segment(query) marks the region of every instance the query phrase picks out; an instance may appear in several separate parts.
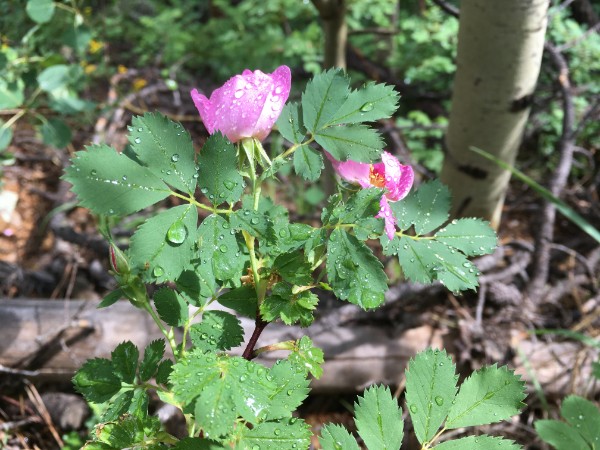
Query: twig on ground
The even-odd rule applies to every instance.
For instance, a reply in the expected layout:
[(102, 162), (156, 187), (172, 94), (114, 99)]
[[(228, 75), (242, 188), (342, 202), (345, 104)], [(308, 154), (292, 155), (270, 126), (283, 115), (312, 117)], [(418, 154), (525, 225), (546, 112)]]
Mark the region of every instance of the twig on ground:
[[(562, 97), (563, 119), (561, 136), (558, 144), (559, 162), (550, 182), (549, 190), (554, 196), (559, 197), (565, 185), (572, 166), (575, 136), (574, 132), (575, 120), (575, 112), (567, 62), (563, 55), (548, 41), (545, 45), (545, 49), (558, 73), (557, 78)], [(539, 230), (536, 236), (536, 246), (533, 257), (533, 274), (527, 289), (527, 295), (532, 300), (538, 299), (543, 296), (548, 279), (550, 260), (550, 246), (554, 237), (554, 228), (556, 216), (556, 207), (551, 201), (544, 201)], [(536, 305), (535, 301), (531, 301), (531, 305)]]

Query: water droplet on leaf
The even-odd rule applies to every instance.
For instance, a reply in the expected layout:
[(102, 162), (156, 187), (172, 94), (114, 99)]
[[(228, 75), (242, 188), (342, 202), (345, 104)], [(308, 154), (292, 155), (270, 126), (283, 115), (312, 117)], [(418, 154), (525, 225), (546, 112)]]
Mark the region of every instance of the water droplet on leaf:
[(360, 109), (361, 112), (368, 112), (373, 110), (374, 108), (374, 107), (373, 103), (369, 102), (363, 104)]
[(435, 402), (438, 406), (442, 406), (444, 402), (444, 399), (440, 396), (436, 396), (434, 400), (435, 400)]
[(180, 221), (176, 221), (176, 222), (172, 224), (169, 228), (167, 232), (167, 238), (171, 243), (175, 244), (179, 244), (183, 243), (187, 236), (187, 229), (184, 224)]
[(178, 162), (180, 158), (179, 154), (173, 154), (171, 158), (171, 161), (174, 162)]
[(164, 270), (162, 267), (158, 266), (156, 266), (153, 270), (153, 275), (158, 278), (158, 277), (162, 277), (160, 276), (164, 275)]
[(141, 143), (141, 139), (138, 137), (137, 136), (134, 140), (134, 141), (136, 144), (140, 144)]

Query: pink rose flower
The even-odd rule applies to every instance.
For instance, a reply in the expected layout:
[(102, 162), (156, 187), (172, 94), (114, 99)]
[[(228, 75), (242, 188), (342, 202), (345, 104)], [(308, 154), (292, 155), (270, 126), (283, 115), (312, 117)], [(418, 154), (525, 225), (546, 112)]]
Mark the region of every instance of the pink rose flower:
[(340, 177), (348, 182), (358, 184), (363, 188), (377, 187), (386, 189), (386, 193), (382, 197), (380, 203), (380, 210), (376, 217), (384, 219), (386, 233), (389, 239), (393, 239), (396, 229), (396, 222), (388, 201), (399, 201), (408, 195), (414, 180), (414, 173), (411, 166), (403, 165), (390, 153), (383, 151), (382, 156), (382, 162), (374, 164), (356, 162), (351, 160), (344, 162), (337, 161), (326, 151), (326, 155)]
[(270, 132), (288, 98), (291, 87), (291, 72), (288, 66), (280, 66), (271, 74), (265, 74), (259, 70), (254, 71), (246, 70), (240, 75), (233, 76), (221, 87), (212, 92), (210, 99), (201, 94), (194, 88), (190, 93), (206, 128), (210, 134), (220, 131), (232, 142), (236, 142), (244, 138), (255, 138), (262, 141)]

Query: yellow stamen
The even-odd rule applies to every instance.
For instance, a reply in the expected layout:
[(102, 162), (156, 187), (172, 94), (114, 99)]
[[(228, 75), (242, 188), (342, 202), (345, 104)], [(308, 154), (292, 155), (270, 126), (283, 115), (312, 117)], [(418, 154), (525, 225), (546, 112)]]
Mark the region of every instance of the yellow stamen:
[(370, 184), (376, 187), (380, 188), (384, 188), (385, 186), (385, 181), (384, 177), (380, 174), (375, 172), (373, 166), (371, 164), (370, 169), (369, 180)]

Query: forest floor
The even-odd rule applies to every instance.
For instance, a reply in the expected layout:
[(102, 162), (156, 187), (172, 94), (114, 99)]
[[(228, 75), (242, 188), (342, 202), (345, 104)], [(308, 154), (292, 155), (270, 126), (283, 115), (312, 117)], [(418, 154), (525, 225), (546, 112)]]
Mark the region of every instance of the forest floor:
[[(596, 400), (600, 391), (590, 375), (591, 362), (599, 359), (596, 351), (563, 332), (537, 335), (530, 333), (534, 329), (568, 330), (597, 339), (600, 334), (600, 249), (594, 241), (562, 216), (557, 217), (547, 259), (539, 258), (535, 250), (543, 201), (523, 184), (515, 181), (510, 187), (499, 232), (500, 246), (494, 255), (481, 258), (477, 263), (482, 272), (480, 291), (459, 297), (438, 288), (404, 287), (402, 298), (391, 296), (382, 310), (368, 315), (355, 312), (350, 323), (367, 323), (416, 328), (425, 325), (439, 332), (463, 376), (485, 364), (499, 363), (515, 368), (529, 380), (527, 408), (511, 421), (482, 428), (476, 431), (509, 437), (531, 449), (546, 448), (536, 436), (532, 421), (540, 418), (557, 417), (557, 407), (562, 397), (574, 393)], [(62, 151), (44, 147), (26, 124), (18, 125), (12, 147), (16, 164), (3, 168), (3, 187), (0, 193), (0, 298), (82, 299), (97, 302), (112, 288), (113, 282), (108, 270), (107, 247), (97, 232), (94, 219), (86, 210), (76, 207), (68, 185), (59, 179), (72, 153), (90, 142), (106, 142), (120, 149), (125, 143), (126, 126), (133, 115), (148, 110), (158, 110), (182, 121), (200, 143), (203, 129), (192, 105), (156, 82), (116, 103), (96, 124), (76, 130), (72, 147)], [(69, 430), (85, 434), (86, 407), (76, 398), (68, 380), (38, 383), (28, 381), (27, 373), (39, 367), (15, 368), (0, 367), (0, 449), (55, 449)], [(332, 421), (352, 426), (350, 409), (356, 392), (331, 395), (324, 393), (313, 396), (300, 412), (317, 431), (322, 423)], [(564, 197), (593, 223), (600, 223), (597, 188), (583, 194), (577, 186), (568, 186)], [(549, 271), (543, 290), (531, 288), (540, 264), (546, 264)], [(396, 290), (400, 285), (397, 261), (387, 260), (386, 268)], [(65, 417), (67, 402), (73, 402), (74, 416)], [(298, 194), (285, 187), (282, 197)], [(540, 382), (544, 396), (532, 382), (535, 378)], [(400, 381), (395, 391), (402, 396), (402, 386)], [(336, 314), (335, 309), (327, 309), (327, 314)]]

